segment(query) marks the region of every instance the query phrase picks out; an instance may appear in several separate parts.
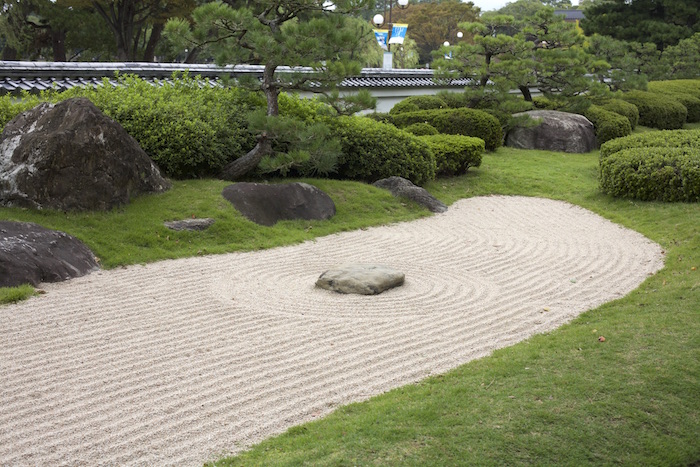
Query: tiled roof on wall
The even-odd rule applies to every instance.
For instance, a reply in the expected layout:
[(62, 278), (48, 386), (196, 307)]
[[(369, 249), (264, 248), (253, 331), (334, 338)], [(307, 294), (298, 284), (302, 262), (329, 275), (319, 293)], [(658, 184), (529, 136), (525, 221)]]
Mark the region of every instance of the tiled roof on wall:
[[(241, 65), (221, 67), (207, 64), (122, 63), (116, 62), (34, 62), (0, 61), (0, 94), (17, 94), (22, 91), (37, 92), (54, 87), (58, 90), (65, 90), (77, 86), (96, 86), (103, 85), (103, 79), (107, 77), (110, 84), (116, 86), (117, 82), (114, 78), (116, 74), (135, 74), (156, 84), (162, 84), (169, 81), (174, 73), (187, 71), (190, 76), (198, 76), (211, 79), (211, 85), (215, 85), (221, 76), (239, 77), (244, 75), (261, 76), (264, 66), (250, 65)], [(349, 89), (364, 88), (435, 87), (465, 87), (469, 82), (465, 79), (438, 79), (433, 76), (433, 70), (425, 69), (403, 70), (363, 69), (360, 76), (350, 77), (341, 82), (340, 87)], [(277, 71), (302, 72), (310, 69), (281, 67)]]

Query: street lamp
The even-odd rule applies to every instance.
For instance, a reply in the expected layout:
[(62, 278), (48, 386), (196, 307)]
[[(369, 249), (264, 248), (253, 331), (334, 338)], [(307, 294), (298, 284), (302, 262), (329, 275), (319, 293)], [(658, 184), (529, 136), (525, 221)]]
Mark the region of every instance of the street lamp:
[[(389, 29), (389, 35), (387, 43), (387, 49), (390, 53), (390, 46), (389, 39), (390, 41), (393, 26), (392, 17), (392, 10), (393, 0), (388, 0), (388, 21), (386, 24)], [(385, 24), (385, 18), (387, 13), (386, 2), (385, 5), (384, 15), (377, 13), (373, 18), (373, 22), (375, 26), (380, 27)], [(408, 7), (409, 0), (395, 0), (400, 8), (404, 9)]]

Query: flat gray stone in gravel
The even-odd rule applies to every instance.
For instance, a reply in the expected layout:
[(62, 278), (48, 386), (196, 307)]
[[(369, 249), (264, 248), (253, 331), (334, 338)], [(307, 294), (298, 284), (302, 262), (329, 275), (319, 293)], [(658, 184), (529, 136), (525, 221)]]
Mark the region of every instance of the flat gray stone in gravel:
[(382, 265), (364, 264), (347, 264), (330, 269), (323, 273), (316, 282), (316, 286), (322, 288), (340, 293), (353, 294), (373, 295), (403, 284), (405, 277), (404, 273)]

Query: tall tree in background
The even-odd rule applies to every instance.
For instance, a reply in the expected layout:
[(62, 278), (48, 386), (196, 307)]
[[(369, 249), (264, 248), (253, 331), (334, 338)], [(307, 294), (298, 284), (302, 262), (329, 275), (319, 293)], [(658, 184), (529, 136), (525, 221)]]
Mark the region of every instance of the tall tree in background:
[(195, 0), (56, 0), (70, 7), (94, 11), (101, 17), (113, 35), (118, 60), (125, 61), (153, 61), (156, 47), (160, 39), (166, 21), (173, 17), (187, 17), (196, 6)]
[(410, 36), (416, 43), (419, 55), (420, 63), (427, 63), (431, 61), (431, 52), (440, 48), (445, 41), (456, 42), (460, 23), (477, 21), (479, 10), (472, 2), (463, 3), (458, 0), (446, 0), (441, 2), (412, 4), (406, 9), (393, 9), (392, 18), (394, 23), (407, 23)]
[(700, 2), (696, 0), (609, 0), (594, 3), (584, 9), (585, 17), (580, 23), (586, 35), (598, 34), (612, 37), (616, 39), (639, 43), (654, 42), (659, 50), (663, 50), (667, 47), (678, 44), (680, 40), (691, 37), (695, 33), (700, 31)]
[[(182, 21), (169, 22), (166, 27), (169, 38), (180, 38), (180, 48), (207, 46), (220, 65), (229, 64), (258, 63), (264, 66), (261, 80), (240, 81), (240, 85), (264, 92), (267, 104), (265, 114), (253, 116), (251, 126), (257, 134), (257, 144), (250, 152), (227, 165), (221, 174), (222, 178), (233, 180), (238, 179), (257, 167), (265, 157), (275, 156), (281, 164), (303, 162), (313, 156), (306, 147), (309, 142), (322, 143), (328, 139), (328, 130), (321, 124), (308, 124), (279, 114), (279, 95), (284, 90), (325, 91), (336, 110), (352, 112), (372, 104), (368, 94), (364, 93), (349, 106), (339, 99), (335, 86), (348, 75), (357, 74), (361, 67), (358, 54), (365, 36), (371, 35), (371, 26), (366, 22), (349, 21), (348, 14), (370, 5), (366, 0), (338, 0), (332, 3), (321, 0), (248, 0), (245, 5), (236, 9), (218, 1), (202, 5), (193, 12), (194, 28), (190, 30)], [(302, 70), (284, 67), (308, 67)]]

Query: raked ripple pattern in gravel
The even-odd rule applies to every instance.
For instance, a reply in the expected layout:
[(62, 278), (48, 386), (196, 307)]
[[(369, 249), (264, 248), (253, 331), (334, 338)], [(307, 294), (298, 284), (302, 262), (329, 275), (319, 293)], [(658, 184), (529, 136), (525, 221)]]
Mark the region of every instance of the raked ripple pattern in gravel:
[[(325, 415), (341, 404), (357, 401), (451, 368), (565, 323), (586, 310), (626, 294), (663, 266), (663, 253), (657, 244), (585, 210), (563, 202), (523, 197), (483, 197), (458, 201), (445, 213), (412, 222), (329, 236), (299, 245), (265, 251), (192, 258), (100, 272), (61, 284), (45, 284), (46, 294), (19, 304), (0, 307), (0, 465), (200, 465), (221, 455), (235, 452), (292, 426)], [(404, 271), (406, 284), (377, 296), (342, 295), (314, 288), (316, 278), (329, 267), (346, 262), (377, 262)]]

